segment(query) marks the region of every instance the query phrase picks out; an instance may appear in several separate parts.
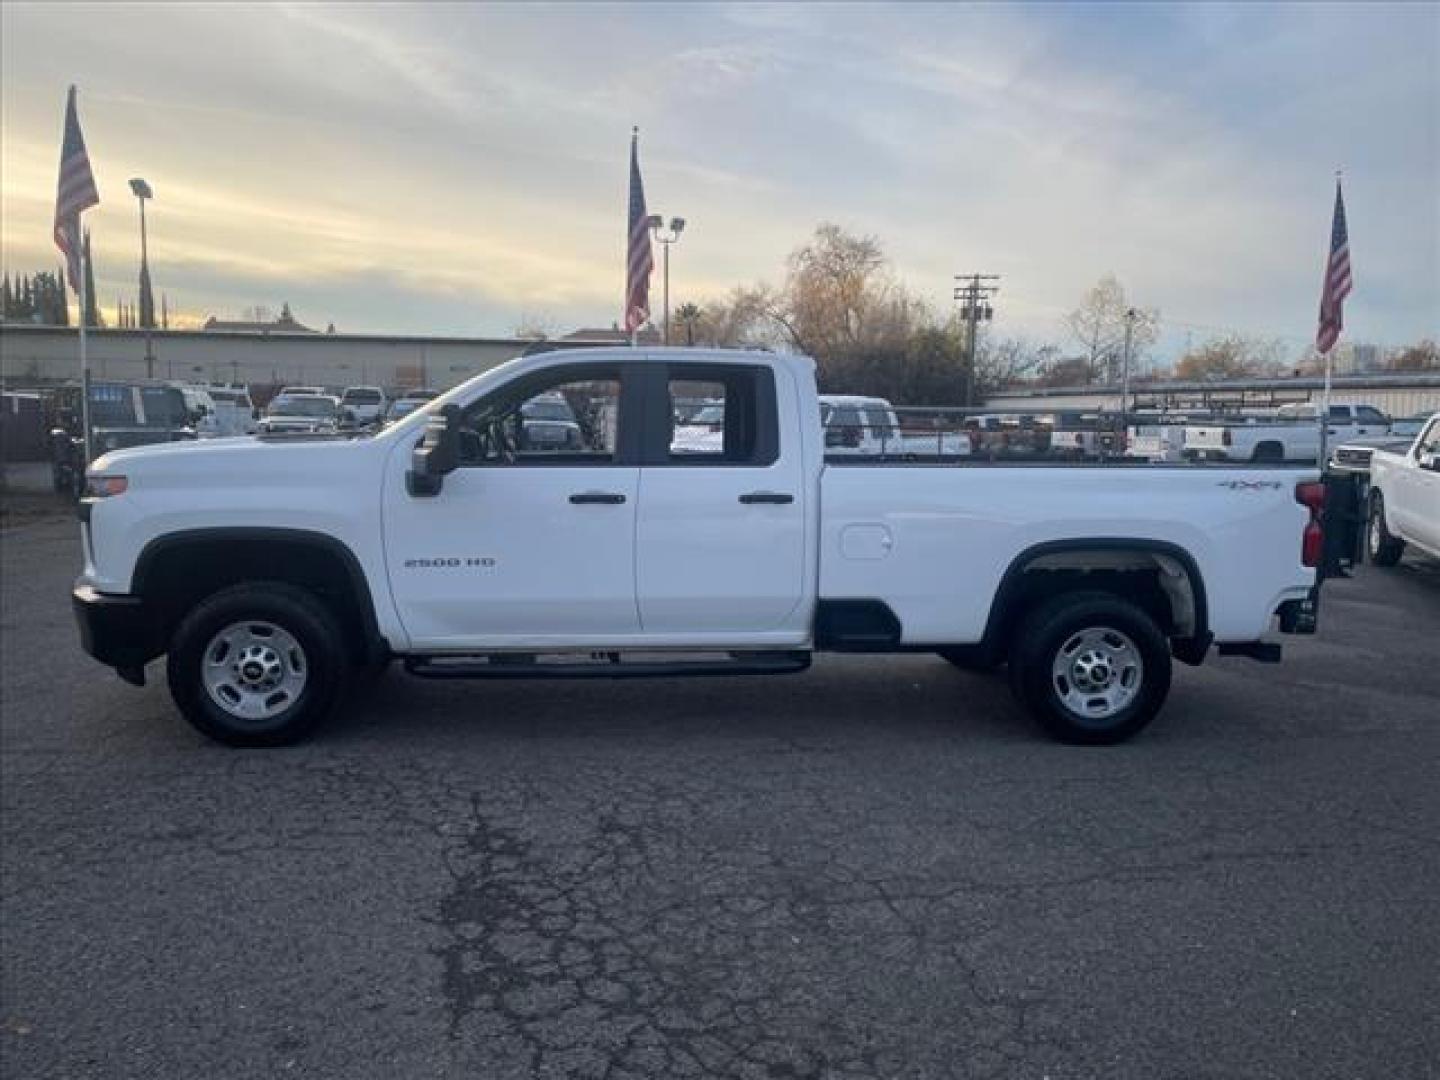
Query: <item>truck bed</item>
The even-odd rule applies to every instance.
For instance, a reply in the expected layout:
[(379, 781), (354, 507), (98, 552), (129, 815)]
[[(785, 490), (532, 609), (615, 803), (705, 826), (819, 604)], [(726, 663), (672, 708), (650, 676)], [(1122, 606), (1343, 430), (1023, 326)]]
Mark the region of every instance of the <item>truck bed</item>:
[[(1118, 459), (1113, 465), (985, 464), (962, 461), (942, 466), (874, 463), (861, 467), (826, 465), (820, 479), (819, 599), (882, 600), (900, 620), (904, 644), (977, 641), (983, 636), (990, 605), (974, 599), (993, 597), (1017, 556), (1072, 543), (1100, 552), (1120, 541), (1139, 541), (1182, 562), (1189, 558), (1205, 584), (1211, 629), (1217, 641), (1254, 641), (1262, 636), (1281, 600), (1302, 595), (1314, 583), (1314, 571), (1302, 566), (1300, 540), (1309, 512), (1295, 500), (1296, 484), (1319, 478), (1315, 468), (1164, 465)], [(1119, 466), (1127, 471), (1124, 485), (1114, 482)]]

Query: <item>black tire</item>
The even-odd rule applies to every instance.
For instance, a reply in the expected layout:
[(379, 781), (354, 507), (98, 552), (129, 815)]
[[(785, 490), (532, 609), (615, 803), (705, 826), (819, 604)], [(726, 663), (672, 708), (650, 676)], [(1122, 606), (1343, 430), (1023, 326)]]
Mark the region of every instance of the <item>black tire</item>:
[(1366, 539), (1366, 556), (1372, 564), (1383, 567), (1394, 566), (1401, 558), (1405, 549), (1405, 541), (1390, 534), (1385, 524), (1383, 495), (1378, 491), (1373, 491), (1370, 498), (1367, 518)]
[[(278, 582), (255, 582), (229, 587), (201, 601), (182, 619), (171, 640), (167, 661), (167, 677), (173, 700), (187, 720), (199, 731), (220, 743), (240, 747), (264, 747), (289, 745), (304, 739), (333, 712), (343, 695), (350, 666), (340, 628), (330, 610), (310, 592), (290, 584)], [(282, 711), (262, 719), (245, 720), (222, 707), (204, 683), (205, 653), (217, 636), (228, 627), (253, 621), (279, 628), (301, 646), (300, 667), (304, 672), (303, 688)]]
[(1001, 659), (972, 647), (961, 646), (956, 648), (943, 648), (936, 650), (936, 654), (959, 670), (971, 672), (989, 672), (999, 667)]
[[(1068, 744), (1107, 745), (1125, 741), (1147, 726), (1165, 702), (1171, 679), (1171, 659), (1168, 641), (1149, 614), (1132, 603), (1106, 592), (1077, 592), (1058, 595), (1039, 604), (1022, 619), (1012, 643), (1010, 658), (1010, 683), (1012, 692), (1051, 737)], [(1140, 657), (1132, 699), (1111, 714), (1102, 716), (1079, 714), (1066, 704), (1053, 670), (1062, 650), (1085, 631), (1108, 632)]]
[(1259, 444), (1255, 449), (1252, 456), (1252, 461), (1256, 463), (1279, 463), (1284, 461), (1284, 449), (1281, 443), (1267, 441)]

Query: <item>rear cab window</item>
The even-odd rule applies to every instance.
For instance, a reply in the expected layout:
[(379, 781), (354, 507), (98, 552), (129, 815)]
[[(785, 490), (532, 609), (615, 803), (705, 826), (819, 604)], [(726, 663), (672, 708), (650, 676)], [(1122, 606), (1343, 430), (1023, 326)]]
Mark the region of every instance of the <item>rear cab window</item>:
[(667, 365), (657, 402), (650, 411), (657, 429), (665, 436), (663, 445), (652, 447), (646, 464), (692, 465), (768, 466), (779, 457), (779, 438), (773, 370), (765, 366), (734, 364)]

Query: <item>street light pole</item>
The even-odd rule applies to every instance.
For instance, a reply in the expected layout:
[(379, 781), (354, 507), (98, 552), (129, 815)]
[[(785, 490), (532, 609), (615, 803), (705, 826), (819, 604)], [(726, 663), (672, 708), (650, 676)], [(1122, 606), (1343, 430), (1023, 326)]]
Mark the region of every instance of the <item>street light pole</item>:
[(1128, 410), (1132, 348), (1134, 323), (1138, 312), (1133, 308), (1129, 308), (1125, 315), (1125, 338), (1122, 368), (1121, 403), (1121, 420), (1122, 430), (1128, 430)]
[(686, 225), (685, 219), (678, 217), (670, 218), (668, 235), (664, 230), (664, 220), (662, 215), (650, 215), (648, 222), (655, 239), (663, 248), (663, 343), (668, 346), (670, 342), (670, 310), (669, 289), (670, 247), (677, 242)]
[(145, 335), (145, 358), (147, 379), (154, 378), (153, 326), (154, 322), (153, 290), (150, 282), (145, 204), (147, 200), (153, 198), (153, 191), (143, 178), (136, 177), (130, 180), (130, 186), (139, 203), (141, 251), (140, 288), (140, 316)]

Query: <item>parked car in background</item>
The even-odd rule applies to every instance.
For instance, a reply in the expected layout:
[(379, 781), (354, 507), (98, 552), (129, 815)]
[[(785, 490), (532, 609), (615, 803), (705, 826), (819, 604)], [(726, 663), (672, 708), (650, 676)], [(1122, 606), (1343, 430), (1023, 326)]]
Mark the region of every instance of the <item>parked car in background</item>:
[(1429, 418), (1421, 431), (1406, 447), (1376, 447), (1370, 459), (1370, 484), (1367, 519), (1367, 554), (1372, 562), (1385, 567), (1397, 563), (1407, 546), (1412, 546), (1435, 558), (1440, 558), (1440, 412)]
[(1194, 415), (1176, 414), (1137, 415), (1127, 429), (1124, 454), (1128, 457), (1158, 463), (1177, 463), (1184, 459), (1186, 426), (1199, 420)]
[(1088, 459), (1120, 454), (1123, 450), (1123, 438), (1114, 425), (1118, 422), (1103, 414), (1072, 411), (1054, 413), (1050, 418), (1048, 455), (1052, 457)]
[(713, 453), (723, 451), (723, 440), (725, 409), (723, 401), (712, 401), (698, 404), (677, 405), (673, 412), (674, 422), (670, 446), (672, 453)]
[(197, 438), (214, 438), (222, 434), (216, 415), (215, 401), (205, 388), (185, 384), (177, 384), (184, 398), (190, 425), (195, 431)]
[(338, 399), (327, 395), (302, 394), (277, 397), (269, 406), (258, 424), (258, 433), (262, 435), (293, 434), (326, 434), (338, 432), (343, 419)]
[[(824, 446), (827, 455), (854, 455), (890, 458), (949, 457), (968, 456), (972, 450), (969, 435), (958, 429), (933, 428), (934, 433), (912, 429), (907, 432), (896, 409), (884, 398), (853, 395), (827, 395), (819, 395), (821, 422), (825, 432)], [(933, 421), (927, 419), (924, 425), (932, 427)]]
[[(96, 456), (115, 450), (158, 443), (195, 440), (196, 435), (186, 397), (179, 388), (165, 383), (108, 381), (92, 382), (90, 393), (92, 445)], [(49, 437), (53, 487), (58, 492), (81, 494), (86, 467), (81, 392), (79, 385), (59, 387), (50, 399)]]
[(1372, 451), (1381, 447), (1402, 449), (1410, 445), (1430, 418), (1426, 414), (1392, 420), (1388, 434), (1363, 436), (1350, 439), (1335, 447), (1328, 466), (1331, 472), (1368, 475)]
[(969, 438), (974, 453), (989, 459), (1033, 459), (1047, 454), (1050, 450), (1052, 434), (1050, 424), (1041, 418), (1028, 414), (984, 414), (965, 417), (963, 427)]
[(406, 393), (405, 395), (392, 401), (386, 411), (384, 419), (386, 424), (394, 423), (413, 412), (426, 406), (433, 399), (434, 395), (422, 396)]
[(355, 426), (362, 427), (376, 426), (382, 422), (388, 403), (383, 391), (379, 387), (369, 386), (352, 386), (344, 389), (340, 398), (341, 409), (350, 412)]
[(323, 387), (311, 386), (283, 386), (271, 399), (271, 403), (283, 399), (300, 396), (329, 396), (327, 389)]
[[(1270, 418), (1248, 418), (1236, 420), (1214, 420), (1187, 427), (1184, 452), (1187, 458), (1265, 463), (1317, 461), (1320, 451), (1320, 405), (1311, 403), (1284, 405)], [(1327, 429), (1327, 442), (1345, 441), (1360, 436), (1384, 435), (1389, 431), (1390, 419), (1371, 405), (1330, 405)]]
[(583, 445), (583, 432), (569, 403), (560, 394), (544, 394), (526, 401), (521, 409), (520, 444), (522, 449), (534, 452), (550, 452), (559, 453), (580, 451)]
[(258, 415), (248, 389), (242, 386), (211, 386), (206, 389), (214, 405), (216, 423), (219, 435), (228, 437), (252, 434), (256, 431)]

